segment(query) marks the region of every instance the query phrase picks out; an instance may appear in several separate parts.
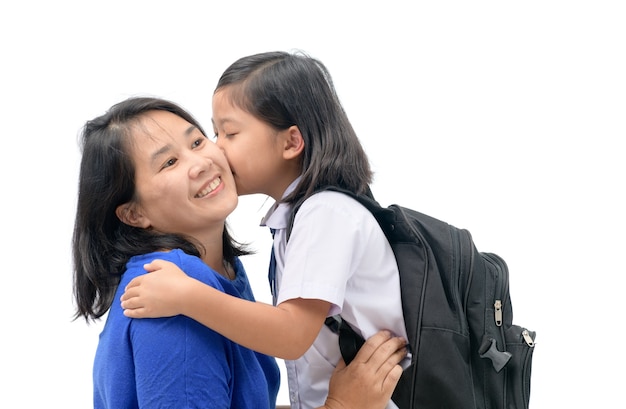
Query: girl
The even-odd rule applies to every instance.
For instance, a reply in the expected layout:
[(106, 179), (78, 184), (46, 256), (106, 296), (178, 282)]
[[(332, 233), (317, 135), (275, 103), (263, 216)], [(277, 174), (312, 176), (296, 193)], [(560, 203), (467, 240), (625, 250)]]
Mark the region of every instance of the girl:
[[(385, 327), (406, 339), (400, 299), (399, 275), (392, 250), (374, 217), (357, 202), (340, 193), (326, 191), (315, 194), (318, 188), (332, 184), (361, 194), (368, 190), (372, 175), (366, 155), (341, 105), (327, 70), (321, 62), (302, 54), (271, 52), (241, 58), (229, 67), (220, 78), (213, 97), (213, 123), (218, 146), (226, 153), (240, 195), (260, 193), (267, 194), (276, 200), (263, 222), (274, 231), (275, 277), (271, 277), (276, 307), (246, 302), (228, 296), (187, 277), (167, 263), (155, 262), (147, 267), (153, 273), (132, 281), (122, 298), (122, 306), (129, 317), (153, 317), (184, 314), (247, 347), (263, 353), (286, 359), (291, 402), (293, 408), (314, 408), (324, 402), (328, 381), (340, 357), (337, 336), (324, 325), (326, 317), (341, 313), (342, 318), (366, 338)], [(285, 232), (293, 203), (306, 199), (297, 213), (288, 243)]]
[[(234, 179), (222, 151), (206, 137), (202, 128), (191, 115), (173, 103), (153, 98), (133, 98), (115, 105), (105, 114), (86, 123), (82, 133), (82, 155), (73, 245), (74, 267), (74, 291), (77, 307), (76, 316), (95, 321), (108, 312), (107, 320), (100, 337), (93, 366), (94, 408), (196, 407), (201, 408), (274, 408), (279, 384), (279, 372), (274, 359), (239, 345), (191, 319), (181, 316), (149, 320), (132, 320), (123, 315), (118, 299), (131, 279), (145, 273), (143, 265), (157, 259), (166, 260), (183, 269), (195, 280), (223, 295), (247, 302), (255, 301), (239, 257), (249, 252), (231, 238), (225, 224), (226, 217), (235, 209), (238, 199)], [(383, 332), (368, 341), (370, 350), (360, 357), (360, 365), (337, 372), (324, 408), (343, 407), (360, 408), (369, 403), (356, 393), (369, 394), (378, 407), (383, 407), (399, 377), (400, 342)]]

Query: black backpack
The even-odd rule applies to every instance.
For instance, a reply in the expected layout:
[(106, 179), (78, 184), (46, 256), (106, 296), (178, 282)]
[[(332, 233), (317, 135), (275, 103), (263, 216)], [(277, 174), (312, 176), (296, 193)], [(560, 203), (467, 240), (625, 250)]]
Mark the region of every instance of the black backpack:
[[(468, 408), (511, 409), (528, 408), (529, 402), (532, 357), (535, 344), (535, 333), (512, 323), (512, 310), (508, 282), (509, 273), (505, 261), (495, 254), (477, 251), (469, 232), (413, 210), (396, 205), (381, 207), (372, 196), (359, 196), (337, 187), (327, 187), (320, 190), (333, 190), (349, 195), (366, 207), (375, 217), (391, 245), (399, 268), (403, 311), (412, 357), (411, 365), (405, 369), (392, 397), (395, 404), (401, 409), (464, 409)], [(350, 362), (364, 341), (340, 316), (327, 318), (326, 324), (338, 334), (341, 352), (345, 362)], [(303, 202), (294, 204), (287, 232), (289, 238), (295, 214)]]

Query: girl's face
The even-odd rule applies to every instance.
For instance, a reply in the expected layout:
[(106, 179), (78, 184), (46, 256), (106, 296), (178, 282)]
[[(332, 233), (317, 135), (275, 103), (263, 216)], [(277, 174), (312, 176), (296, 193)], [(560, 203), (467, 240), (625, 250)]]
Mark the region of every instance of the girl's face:
[(238, 201), (235, 183), (227, 161), (222, 151), (193, 125), (176, 115), (166, 111), (155, 110), (146, 113), (140, 121), (140, 125), (133, 129), (132, 158), (136, 167), (136, 202), (133, 206), (132, 221), (141, 227), (154, 229), (161, 232), (185, 234), (203, 242), (221, 240), (226, 217), (235, 209)]
[(277, 130), (245, 111), (232, 104), (226, 88), (216, 92), (213, 97), (213, 122), (216, 144), (224, 151), (233, 173), (239, 195), (258, 194), (266, 194), (277, 200), (281, 198), (285, 189), (299, 174), (299, 169), (294, 170), (284, 156), (286, 143), (287, 132)]

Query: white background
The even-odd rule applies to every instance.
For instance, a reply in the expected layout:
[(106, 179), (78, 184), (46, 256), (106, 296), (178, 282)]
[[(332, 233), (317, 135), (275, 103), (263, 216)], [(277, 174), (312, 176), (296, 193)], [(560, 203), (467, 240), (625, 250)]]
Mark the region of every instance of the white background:
[[(314, 2), (54, 1), (4, 1), (0, 7), (0, 127), (2, 207), (2, 293), (0, 297), (1, 359), (0, 408), (87, 408), (91, 406), (91, 366), (100, 326), (73, 321), (71, 241), (80, 154), (76, 140), (83, 122), (104, 112), (110, 105), (132, 95), (151, 95), (169, 98), (188, 108), (209, 131), (211, 94), (220, 73), (238, 57), (261, 51), (301, 49), (322, 60), (330, 69), (342, 101), (369, 154), (376, 173), (374, 192), (383, 205), (398, 202), (470, 230), (480, 250), (499, 253), (510, 265), (514, 322), (538, 332), (533, 368), (531, 409), (616, 407), (624, 403), (624, 321), (623, 290), (625, 229), (624, 200), (626, 113), (626, 14), (621, 1), (527, 1), (347, 2), (323, 0)], [(266, 266), (270, 241), (266, 230), (257, 225), (267, 206), (264, 196), (244, 197), (230, 222), (238, 238), (253, 243), (259, 255), (244, 259), (258, 298), (267, 301)], [(288, 402), (283, 388), (278, 403)]]

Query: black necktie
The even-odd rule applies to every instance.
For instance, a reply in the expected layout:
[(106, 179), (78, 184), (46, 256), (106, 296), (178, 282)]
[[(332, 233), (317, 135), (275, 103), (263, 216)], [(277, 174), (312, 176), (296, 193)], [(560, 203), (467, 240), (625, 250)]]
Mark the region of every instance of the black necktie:
[[(274, 242), (272, 241), (272, 246), (271, 250), (269, 270), (268, 277), (272, 296), (273, 300), (273, 305), (276, 305), (277, 296), (276, 279), (276, 263), (274, 247)], [(274, 239), (275, 229), (271, 228), (270, 229), (272, 235), (272, 239)]]

